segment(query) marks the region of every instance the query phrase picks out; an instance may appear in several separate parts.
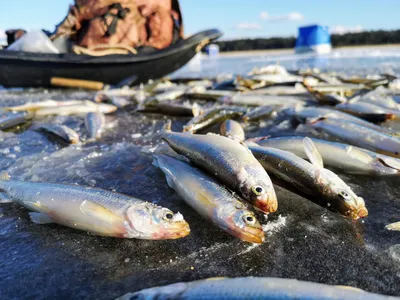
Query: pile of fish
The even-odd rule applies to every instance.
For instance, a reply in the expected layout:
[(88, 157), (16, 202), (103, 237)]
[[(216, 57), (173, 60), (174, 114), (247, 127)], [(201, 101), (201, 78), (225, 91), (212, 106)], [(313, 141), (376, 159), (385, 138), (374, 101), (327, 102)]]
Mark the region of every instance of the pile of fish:
[[(153, 164), (163, 172), (167, 184), (190, 206), (203, 217), (231, 235), (252, 243), (261, 243), (266, 240), (260, 216), (279, 212), (279, 200), (274, 189), (277, 185), (296, 193), (334, 212), (354, 220), (368, 216), (368, 199), (361, 198), (339, 174), (344, 173), (368, 176), (398, 176), (400, 172), (400, 139), (396, 130), (396, 123), (400, 117), (400, 105), (394, 100), (400, 92), (400, 81), (396, 76), (385, 74), (364, 78), (322, 73), (317, 70), (305, 70), (289, 72), (278, 64), (252, 70), (247, 76), (233, 76), (229, 79), (162, 79), (132, 88), (111, 89), (98, 92), (89, 99), (79, 100), (29, 102), (19, 106), (4, 107), (0, 123), (0, 130), (9, 130), (33, 120), (41, 122), (46, 116), (61, 115), (76, 115), (84, 117), (88, 136), (83, 140), (72, 129), (62, 125), (41, 123), (33, 125), (31, 129), (53, 135), (68, 143), (100, 142), (106, 126), (105, 115), (123, 109), (142, 114), (156, 114), (186, 118), (189, 122), (179, 131), (171, 131), (172, 122), (168, 119), (158, 137), (164, 141), (146, 153), (153, 156)], [(0, 189), (9, 197), (4, 201), (14, 201), (29, 209), (32, 221), (39, 224), (56, 223), (100, 235), (128, 238), (155, 239), (171, 239), (182, 238), (190, 233), (189, 225), (181, 215), (147, 201), (92, 187), (9, 180), (8, 173), (2, 172), (0, 180)], [(254, 128), (263, 128), (271, 136), (250, 136)], [(400, 230), (400, 222), (387, 225), (388, 230)]]

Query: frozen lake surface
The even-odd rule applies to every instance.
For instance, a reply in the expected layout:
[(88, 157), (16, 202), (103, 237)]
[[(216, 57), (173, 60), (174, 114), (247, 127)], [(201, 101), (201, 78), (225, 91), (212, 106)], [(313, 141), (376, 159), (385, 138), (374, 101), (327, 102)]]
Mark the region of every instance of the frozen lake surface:
[[(37, 122), (64, 124), (75, 130), (85, 139), (84, 117), (51, 117), (28, 124), (16, 132), (0, 132), (0, 170), (7, 170), (13, 179), (89, 185), (116, 191), (156, 203), (182, 213), (191, 226), (191, 234), (186, 238), (169, 241), (133, 240), (99, 237), (57, 225), (36, 225), (29, 220), (28, 211), (14, 204), (0, 204), (0, 291), (2, 299), (112, 299), (125, 293), (152, 286), (219, 276), (265, 276), (291, 278), (338, 285), (349, 285), (373, 292), (400, 296), (400, 232), (385, 230), (385, 225), (400, 220), (400, 178), (371, 178), (339, 174), (366, 202), (370, 214), (365, 220), (353, 221), (331, 212), (301, 197), (278, 187), (279, 210), (265, 219), (260, 216), (267, 238), (265, 243), (257, 246), (243, 242), (225, 233), (202, 218), (182, 201), (167, 184), (163, 173), (151, 164), (152, 158), (143, 150), (160, 143), (158, 132), (167, 119), (173, 119), (173, 130), (180, 130), (189, 118), (172, 118), (155, 114), (141, 114), (126, 108), (106, 117), (108, 127), (101, 141), (77, 145), (65, 146), (29, 128)], [(278, 62), (290, 70), (308, 66), (352, 74), (364, 74), (382, 72), (393, 72), (400, 75), (400, 51), (391, 48), (386, 50), (342, 50), (325, 57), (299, 56), (286, 54), (281, 56), (253, 55), (193, 61), (173, 76), (215, 76), (221, 73), (247, 74), (253, 67)], [(79, 91), (42, 90), (37, 89), (24, 91), (0, 91), (0, 106), (6, 106), (44, 99), (80, 99), (91, 97), (91, 93)], [(276, 128), (246, 128), (247, 137), (276, 133)]]

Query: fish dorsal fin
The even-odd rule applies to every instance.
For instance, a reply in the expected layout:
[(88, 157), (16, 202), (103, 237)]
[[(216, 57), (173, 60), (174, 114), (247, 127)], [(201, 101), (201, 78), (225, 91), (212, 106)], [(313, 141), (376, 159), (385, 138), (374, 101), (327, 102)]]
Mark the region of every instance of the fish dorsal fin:
[(305, 137), (303, 140), (303, 144), (305, 152), (308, 158), (313, 165), (320, 169), (323, 169), (323, 160), (318, 150), (313, 142), (309, 137)]
[(81, 212), (86, 215), (97, 219), (105, 221), (109, 223), (113, 223), (116, 221), (121, 221), (121, 217), (118, 216), (103, 206), (87, 200), (86, 200), (81, 203), (80, 208)]
[(200, 115), (204, 114), (204, 110), (196, 103), (195, 102), (192, 106), (192, 113), (194, 117), (198, 117)]
[(1, 171), (0, 174), (0, 180), (5, 181), (10, 179), (10, 178), (9, 174), (5, 171)]

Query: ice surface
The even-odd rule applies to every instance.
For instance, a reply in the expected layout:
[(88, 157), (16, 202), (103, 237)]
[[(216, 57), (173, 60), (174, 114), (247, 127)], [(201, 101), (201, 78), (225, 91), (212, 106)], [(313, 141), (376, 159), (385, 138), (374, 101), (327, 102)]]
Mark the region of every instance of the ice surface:
[[(240, 241), (204, 220), (169, 188), (162, 172), (153, 165), (149, 150), (160, 143), (159, 131), (168, 119), (172, 120), (173, 130), (180, 130), (189, 118), (171, 118), (156, 114), (141, 114), (121, 109), (117, 113), (106, 116), (107, 127), (100, 141), (67, 146), (29, 128), (37, 122), (64, 124), (77, 131), (85, 141), (86, 133), (82, 117), (51, 117), (28, 124), (14, 132), (0, 132), (0, 171), (7, 170), (13, 179), (90, 185), (123, 193), (160, 204), (182, 214), (191, 226), (191, 234), (184, 239), (168, 241), (155, 241), (116, 239), (95, 236), (57, 225), (36, 225), (29, 220), (28, 211), (13, 204), (0, 204), (0, 289), (3, 297), (20, 299), (33, 298), (83, 298), (112, 299), (125, 293), (153, 286), (217, 276), (270, 276), (292, 278), (341, 285), (351, 285), (373, 292), (400, 295), (399, 232), (385, 230), (385, 225), (397, 221), (400, 214), (400, 178), (373, 179), (342, 174), (337, 174), (352, 186), (355, 192), (364, 198), (370, 214), (364, 221), (348, 220), (282, 188), (276, 187), (279, 204), (278, 213), (269, 214), (267, 221), (262, 215), (257, 215), (267, 232), (265, 244), (255, 245)], [(84, 91), (34, 90), (0, 91), (1, 105), (6, 106), (44, 99), (84, 99), (94, 95)], [(357, 62), (373, 71), (381, 68), (386, 61), (393, 61), (393, 70), (398, 71), (400, 57), (396, 54), (368, 57), (340, 54), (329, 58), (327, 64), (335, 70), (351, 72)], [(253, 56), (252, 58), (223, 58), (219, 61), (206, 62), (216, 72), (237, 72), (232, 66), (238, 66), (245, 75), (255, 65), (271, 63), (274, 58)], [(278, 128), (268, 125), (262, 128), (250, 126), (246, 130), (246, 136), (276, 135), (283, 129), (287, 135), (295, 133), (288, 122)], [(297, 66), (295, 55), (279, 58), (284, 66)]]

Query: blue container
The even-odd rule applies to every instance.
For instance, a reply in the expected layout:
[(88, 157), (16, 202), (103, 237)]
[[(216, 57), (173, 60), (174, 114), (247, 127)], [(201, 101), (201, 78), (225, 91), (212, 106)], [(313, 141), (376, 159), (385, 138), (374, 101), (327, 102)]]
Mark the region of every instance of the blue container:
[(219, 46), (215, 44), (211, 44), (207, 46), (206, 46), (205, 50), (208, 56), (211, 57), (217, 57), (219, 54)]
[(314, 52), (317, 53), (329, 53), (331, 50), (331, 40), (329, 30), (327, 26), (313, 25), (309, 25), (311, 26), (300, 27), (298, 36), (296, 41), (295, 50), (296, 53)]

